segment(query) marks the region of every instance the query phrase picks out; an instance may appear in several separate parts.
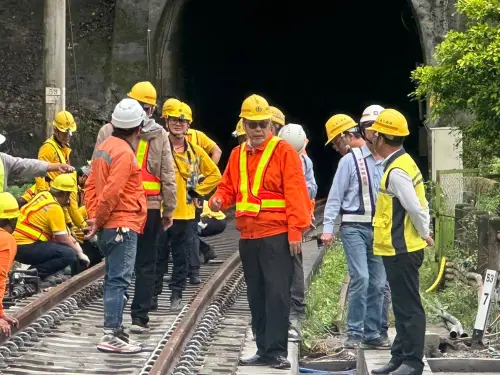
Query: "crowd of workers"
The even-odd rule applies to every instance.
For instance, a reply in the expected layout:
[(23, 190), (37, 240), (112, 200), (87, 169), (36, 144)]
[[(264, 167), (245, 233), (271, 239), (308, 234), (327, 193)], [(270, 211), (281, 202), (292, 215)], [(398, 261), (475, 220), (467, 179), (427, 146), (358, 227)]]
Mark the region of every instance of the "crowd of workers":
[[(152, 118), (157, 105), (156, 90), (150, 82), (138, 82), (114, 109), (110, 122), (100, 129), (91, 161), (76, 171), (70, 165), (70, 136), (78, 129), (73, 116), (67, 111), (59, 112), (54, 121), (54, 135), (42, 144), (37, 160), (16, 158), (0, 152), (0, 297), (4, 295), (6, 277), (14, 259), (37, 270), (44, 286), (54, 285), (105, 259), (104, 312), (104, 334), (97, 346), (100, 351), (116, 353), (137, 353), (143, 346), (128, 336), (123, 327), (123, 312), (128, 300), (127, 290), (135, 273), (135, 289), (131, 307), (131, 332), (140, 334), (149, 330), (149, 312), (158, 309), (158, 298), (167, 280), (170, 291), (170, 311), (180, 311), (186, 283), (200, 284), (200, 264), (216, 258), (215, 250), (202, 239), (224, 232), (227, 217), (221, 212), (235, 206), (235, 222), (241, 236), (239, 250), (243, 266), (257, 352), (255, 356), (240, 359), (240, 365), (263, 365), (279, 369), (289, 369), (287, 342), (299, 339), (299, 330), (293, 325), (305, 314), (302, 254), (302, 234), (312, 226), (317, 189), (312, 162), (306, 151), (308, 140), (302, 125), (286, 123), (284, 114), (261, 96), (252, 95), (243, 101), (239, 121), (233, 134), (240, 144), (232, 150), (222, 177), (217, 165), (222, 153), (220, 147), (201, 131), (192, 128), (193, 114), (189, 105), (175, 98), (167, 99), (162, 108), (163, 125)], [(350, 116), (339, 114), (331, 117), (326, 124), (328, 141), (341, 156), (325, 208), (322, 240), (326, 246), (333, 242), (335, 223), (340, 223), (340, 236), (346, 255), (351, 281), (349, 287), (346, 348), (389, 349), (388, 316), (391, 294), (397, 334), (392, 346), (392, 359), (384, 368), (373, 370), (375, 374), (413, 375), (422, 373), (423, 341), (425, 330), (425, 317), (418, 290), (418, 271), (423, 259), (423, 249), (433, 243), (429, 233), (429, 218), (421, 172), (403, 147), (403, 139), (409, 135), (408, 125), (402, 113), (375, 105), (366, 108), (358, 125)], [(5, 191), (9, 175), (35, 177), (35, 184), (17, 199)], [(0, 311), (0, 327), (7, 335), (17, 322)], [(172, 260), (172, 270), (168, 276), (169, 256)]]

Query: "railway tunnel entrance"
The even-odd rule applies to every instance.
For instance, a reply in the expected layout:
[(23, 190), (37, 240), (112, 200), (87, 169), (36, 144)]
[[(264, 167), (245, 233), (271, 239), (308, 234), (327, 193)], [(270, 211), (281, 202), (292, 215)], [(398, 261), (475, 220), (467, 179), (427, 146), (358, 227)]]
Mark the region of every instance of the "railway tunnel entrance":
[(192, 105), (195, 117), (193, 127), (205, 131), (221, 145), (224, 153), (223, 166), (236, 142), (231, 136), (237, 122), (241, 103), (248, 94), (259, 93), (284, 112), (288, 122), (299, 123), (305, 127), (310, 141), (308, 152), (314, 163), (320, 198), (327, 195), (339, 157), (330, 147), (323, 147), (326, 139), (324, 125), (330, 116), (336, 113), (346, 113), (358, 121), (364, 108), (373, 103), (398, 109), (408, 117), (411, 134), (404, 144), (409, 153), (417, 158), (423, 171), (427, 171), (427, 160), (418, 157), (418, 135), (422, 122), (419, 117), (419, 104), (407, 96), (413, 89), (409, 74), (423, 59), (417, 26), (408, 0), (391, 0), (376, 2), (370, 0), (294, 3), (284, 0), (235, 1), (231, 0), (205, 1), (190, 0), (184, 7), (177, 21), (177, 41), (180, 53), (178, 64), (182, 72), (183, 83), (182, 98)]

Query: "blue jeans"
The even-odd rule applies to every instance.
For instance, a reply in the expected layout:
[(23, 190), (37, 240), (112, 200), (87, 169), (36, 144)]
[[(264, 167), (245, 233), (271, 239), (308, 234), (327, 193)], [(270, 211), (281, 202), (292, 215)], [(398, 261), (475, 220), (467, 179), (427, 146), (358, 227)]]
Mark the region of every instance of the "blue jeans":
[(103, 251), (105, 258), (104, 302), (104, 329), (116, 329), (122, 326), (123, 311), (126, 303), (126, 292), (131, 282), (136, 256), (138, 235), (135, 231), (130, 231), (124, 234), (122, 240), (118, 242), (116, 240), (117, 233), (116, 228), (110, 229), (105, 228), (99, 233), (99, 247)]
[(384, 291), (386, 283), (386, 276), (382, 257), (373, 255), (373, 229), (367, 226), (352, 224), (347, 225), (343, 224), (340, 229), (340, 235), (346, 256), (351, 281), (349, 286), (347, 324), (348, 322), (348, 335), (359, 339), (372, 340), (378, 338), (380, 334), (382, 319), (382, 311), (384, 299)]

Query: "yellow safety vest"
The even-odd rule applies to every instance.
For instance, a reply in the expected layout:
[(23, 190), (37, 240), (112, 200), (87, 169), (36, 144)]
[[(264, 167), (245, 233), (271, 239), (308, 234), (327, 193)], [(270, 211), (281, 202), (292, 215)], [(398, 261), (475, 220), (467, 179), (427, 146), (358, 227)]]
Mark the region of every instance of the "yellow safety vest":
[(260, 211), (285, 212), (286, 203), (283, 194), (269, 191), (262, 188), (262, 184), (267, 166), (280, 140), (281, 139), (273, 136), (266, 146), (260, 158), (255, 174), (251, 189), (250, 190), (247, 166), (247, 154), (246, 150), (247, 144), (245, 143), (240, 146), (239, 168), (240, 174), (240, 186), (236, 202), (236, 217), (245, 216), (257, 216)]
[(4, 192), (5, 190), (5, 182), (4, 184), (5, 178), (5, 170), (3, 160), (0, 155), (0, 192)]
[(421, 238), (410, 219), (406, 211), (396, 197), (390, 195), (387, 189), (391, 171), (397, 168), (402, 170), (408, 174), (412, 180), (417, 195), (422, 206), (427, 210), (427, 204), (425, 196), (425, 191), (422, 174), (413, 159), (402, 149), (390, 157), (385, 167), (385, 172), (382, 178), (377, 199), (375, 214), (373, 221), (374, 233), (374, 237), (373, 250), (375, 255), (386, 256), (392, 256), (424, 249), (427, 245), (424, 239)]
[(60, 163), (64, 164), (68, 163), (65, 156), (61, 149), (60, 145), (57, 143), (53, 137), (52, 137), (48, 139), (43, 143), (47, 143), (54, 147)]
[(35, 241), (48, 241), (52, 238), (52, 234), (44, 232), (43, 230), (30, 222), (30, 216), (42, 209), (50, 205), (59, 204), (49, 192), (43, 191), (35, 196), (29, 203), (21, 208), (20, 215), (18, 219), (15, 231)]
[(141, 175), (146, 196), (156, 196), (160, 194), (161, 190), (161, 180), (156, 176), (148, 172), (147, 167), (147, 157), (149, 152), (150, 142), (142, 139), (139, 142), (136, 154), (136, 158), (138, 163), (141, 167)]

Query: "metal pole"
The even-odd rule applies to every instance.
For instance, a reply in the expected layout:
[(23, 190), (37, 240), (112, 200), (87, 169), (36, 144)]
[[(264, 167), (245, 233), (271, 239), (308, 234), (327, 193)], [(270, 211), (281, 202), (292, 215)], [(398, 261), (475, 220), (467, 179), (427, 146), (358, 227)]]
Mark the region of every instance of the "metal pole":
[(45, 0), (44, 19), (44, 81), (45, 85), (44, 106), (44, 116), (46, 124), (46, 134), (47, 138), (51, 136), (53, 132), (53, 121), (57, 112), (65, 109), (65, 77), (66, 37), (66, 0)]

